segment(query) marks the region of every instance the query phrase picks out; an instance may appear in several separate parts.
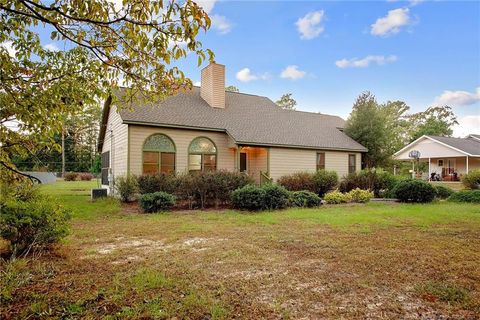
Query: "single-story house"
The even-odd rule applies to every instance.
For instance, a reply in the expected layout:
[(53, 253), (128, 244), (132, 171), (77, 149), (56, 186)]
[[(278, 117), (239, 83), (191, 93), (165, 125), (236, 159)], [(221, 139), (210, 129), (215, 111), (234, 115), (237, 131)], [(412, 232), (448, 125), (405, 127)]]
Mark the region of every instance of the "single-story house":
[[(266, 180), (275, 180), (284, 175), (300, 171), (314, 171), (320, 169), (336, 170), (340, 176), (360, 170), (362, 153), (368, 150), (341, 131), (345, 121), (337, 116), (282, 109), (267, 97), (249, 94), (225, 91), (225, 66), (213, 62), (201, 71), (201, 86), (177, 94), (155, 104), (139, 101), (115, 105), (110, 98), (105, 102), (98, 146), (102, 156), (102, 185), (108, 185), (108, 178), (128, 174), (134, 175), (177, 172), (217, 170), (235, 170), (251, 175), (259, 184)], [(122, 95), (121, 89), (117, 94)]]
[(443, 181), (458, 181), (462, 175), (476, 169), (480, 169), (480, 135), (472, 134), (465, 138), (459, 138), (424, 135), (403, 148), (394, 154), (394, 158), (398, 160), (413, 160), (410, 156), (412, 151), (419, 151), (419, 161), (424, 162), (428, 162), (428, 172), (426, 176), (428, 179), (432, 179), (432, 175)]

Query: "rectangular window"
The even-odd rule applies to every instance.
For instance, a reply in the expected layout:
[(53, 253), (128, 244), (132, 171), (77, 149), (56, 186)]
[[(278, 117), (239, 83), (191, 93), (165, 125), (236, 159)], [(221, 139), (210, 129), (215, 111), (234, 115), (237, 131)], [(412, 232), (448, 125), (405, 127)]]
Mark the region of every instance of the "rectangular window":
[(247, 170), (247, 153), (240, 153), (240, 172), (246, 172)]
[(203, 167), (204, 171), (215, 171), (216, 169), (216, 155), (203, 155)]
[(444, 163), (444, 160), (443, 159), (439, 159), (437, 163), (438, 168), (439, 167), (443, 167)]
[(163, 173), (167, 174), (174, 173), (175, 169), (175, 153), (170, 153), (162, 152), (161, 155), (161, 160), (160, 164), (161, 164), (160, 172)]
[(356, 155), (354, 154), (349, 154), (348, 159), (348, 172), (349, 174), (357, 172), (356, 171)]
[(144, 151), (143, 154), (143, 174), (157, 174), (159, 169), (159, 154), (158, 152), (154, 152)]
[(325, 168), (325, 154), (324, 152), (321, 152), (317, 153), (317, 162), (316, 167), (317, 171), (320, 170), (324, 170)]
[(108, 151), (101, 154), (101, 179), (102, 185), (107, 185), (109, 184), (108, 177), (110, 165), (110, 152)]
[(197, 155), (193, 154), (195, 155), (189, 155), (189, 171), (201, 171), (202, 167), (202, 157), (201, 155)]

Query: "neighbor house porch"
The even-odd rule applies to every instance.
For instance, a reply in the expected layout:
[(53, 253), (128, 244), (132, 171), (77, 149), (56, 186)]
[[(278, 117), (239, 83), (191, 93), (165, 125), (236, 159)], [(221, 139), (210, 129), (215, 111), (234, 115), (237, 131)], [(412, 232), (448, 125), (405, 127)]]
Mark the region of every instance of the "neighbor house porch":
[[(424, 180), (448, 182), (458, 182), (464, 174), (476, 169), (480, 169), (480, 157), (473, 157), (466, 156), (462, 157), (446, 157), (424, 158), (419, 159), (412, 164), (415, 176)], [(422, 167), (422, 170), (417, 168)], [(411, 162), (414, 160), (407, 160)]]
[(420, 162), (428, 162), (428, 172), (426, 172), (424, 178), (431, 181), (460, 181), (460, 177), (472, 170), (480, 168), (480, 158), (465, 156), (463, 157), (437, 157), (433, 158), (419, 159)]

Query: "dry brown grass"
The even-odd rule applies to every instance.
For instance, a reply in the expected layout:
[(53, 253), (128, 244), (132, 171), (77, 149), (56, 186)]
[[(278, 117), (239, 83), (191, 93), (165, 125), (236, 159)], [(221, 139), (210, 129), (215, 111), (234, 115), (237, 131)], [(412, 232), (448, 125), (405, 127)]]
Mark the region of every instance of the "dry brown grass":
[[(121, 209), (116, 213), (86, 219), (78, 218), (73, 221), (73, 234), (55, 252), (31, 259), (27, 266), (18, 267), (20, 273), (28, 269), (28, 281), (14, 290), (10, 300), (2, 302), (2, 318), (50, 317), (89, 318), (168, 318), (213, 319), (230, 318), (253, 319), (309, 319), (313, 318), (384, 319), (476, 319), (480, 316), (480, 209), (473, 206), (442, 204), (419, 206), (373, 204), (366, 205), (252, 214), (240, 214), (227, 211), (217, 212), (178, 212), (166, 215), (145, 215), (137, 213), (130, 207)], [(431, 217), (434, 213), (457, 216), (440, 221)], [(415, 220), (417, 210), (425, 210), (425, 220)], [(363, 214), (364, 218), (353, 220), (353, 216)], [(335, 220), (344, 215), (346, 220)]]

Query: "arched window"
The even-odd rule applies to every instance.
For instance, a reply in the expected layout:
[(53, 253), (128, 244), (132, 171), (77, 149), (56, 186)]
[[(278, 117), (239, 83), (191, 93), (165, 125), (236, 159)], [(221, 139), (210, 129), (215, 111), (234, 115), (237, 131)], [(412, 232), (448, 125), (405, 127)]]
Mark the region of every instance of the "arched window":
[(155, 134), (148, 137), (145, 141), (143, 147), (143, 174), (171, 173), (175, 172), (175, 146), (172, 140), (167, 136), (163, 134)]
[(190, 144), (188, 152), (189, 152), (189, 172), (202, 171), (215, 171), (217, 164), (217, 149), (214, 143), (210, 139), (203, 137), (198, 137), (193, 140)]

